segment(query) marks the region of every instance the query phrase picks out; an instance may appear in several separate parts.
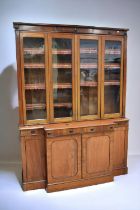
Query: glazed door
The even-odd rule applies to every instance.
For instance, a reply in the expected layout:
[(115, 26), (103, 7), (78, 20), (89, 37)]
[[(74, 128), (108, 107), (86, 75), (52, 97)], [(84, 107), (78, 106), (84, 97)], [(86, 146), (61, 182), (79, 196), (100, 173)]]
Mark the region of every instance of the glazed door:
[(102, 96), (102, 105), (101, 110), (103, 119), (104, 118), (118, 117), (122, 116), (122, 101), (123, 73), (123, 38), (113, 37), (108, 36), (103, 38), (102, 47)]
[(78, 86), (77, 88), (78, 92), (78, 119), (84, 120), (85, 119), (95, 119), (100, 118), (100, 70), (99, 72), (100, 66), (100, 41), (99, 37), (91, 35), (90, 36), (82, 35), (78, 35), (77, 38), (77, 48), (78, 56), (77, 54), (78, 66), (78, 70), (77, 74)]
[(53, 34), (49, 36), (50, 52), (49, 56), (50, 56), (49, 62), (50, 66), (51, 88), (50, 108), (51, 120), (53, 122), (73, 121), (76, 117), (75, 108), (75, 93), (74, 80), (75, 78), (74, 73), (75, 69), (74, 68), (74, 37), (73, 35), (57, 34)]
[(82, 173), (84, 178), (100, 176), (100, 175), (104, 175), (111, 174), (112, 170), (112, 166), (113, 144), (113, 137), (110, 131), (105, 133), (93, 134), (91, 133), (83, 134), (82, 139)]
[(46, 142), (47, 160), (48, 181), (48, 183), (53, 183), (66, 181), (73, 180), (79, 178), (81, 178), (81, 136), (79, 135), (68, 135), (70, 136), (66, 136), (51, 138), (47, 138)]
[(27, 124), (40, 123), (44, 123), (48, 121), (48, 102), (49, 104), (48, 98), (49, 100), (48, 87), (49, 84), (48, 79), (48, 68), (47, 49), (48, 51), (47, 41), (42, 33), (22, 33), (21, 36), (21, 58), (22, 76), (23, 80), (22, 83), (23, 105), (23, 110), (24, 120)]

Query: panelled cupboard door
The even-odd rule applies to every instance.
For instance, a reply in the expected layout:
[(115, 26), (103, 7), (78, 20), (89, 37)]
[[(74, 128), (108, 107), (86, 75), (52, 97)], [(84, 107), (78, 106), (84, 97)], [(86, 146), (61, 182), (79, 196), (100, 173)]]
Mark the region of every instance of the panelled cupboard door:
[(123, 168), (127, 166), (127, 150), (128, 134), (128, 128), (126, 127), (117, 127), (116, 129), (115, 127), (114, 136), (114, 145), (113, 162), (113, 167), (114, 171), (115, 169), (119, 169)]
[(49, 63), (50, 73), (51, 83), (50, 108), (51, 122), (65, 122), (75, 120), (76, 116), (75, 110), (76, 108), (75, 83), (75, 76), (74, 55), (74, 35), (53, 33), (54, 34), (49, 35)]
[(48, 120), (48, 116), (49, 112), (48, 108), (49, 98), (49, 94), (48, 88), (49, 90), (48, 73), (48, 49), (47, 36), (46, 36), (42, 33), (25, 33), (25, 32), (20, 34), (21, 56), (21, 61), (22, 81), (22, 85), (23, 105), (23, 109), (24, 123), (29, 124), (46, 123)]
[(46, 174), (45, 155), (45, 143), (44, 136), (40, 137), (36, 136), (29, 136), (27, 137), (22, 137), (21, 139), (22, 153), (23, 171), (23, 181), (25, 182), (42, 181), (46, 180)]
[(90, 35), (77, 35), (76, 39), (77, 45), (77, 67), (77, 76), (78, 84), (77, 82), (78, 98), (78, 119), (84, 120), (85, 119), (95, 119), (100, 118), (100, 67), (101, 45), (101, 41), (99, 37), (98, 36)]
[(90, 134), (91, 133), (85, 134), (83, 134), (82, 143), (82, 172), (83, 178), (94, 177), (98, 176), (103, 175), (111, 174), (112, 169), (112, 165), (113, 141), (113, 136), (110, 131), (110, 133)]
[(47, 156), (47, 163), (48, 179), (48, 183), (61, 182), (72, 180), (76, 179), (81, 178), (81, 136), (79, 135), (68, 135), (70, 136), (66, 136), (51, 138), (47, 138), (46, 142)]
[(122, 115), (122, 104), (123, 100), (122, 96), (123, 86), (123, 73), (124, 69), (123, 64), (123, 57), (124, 49), (123, 51), (124, 46), (124, 42), (122, 37), (106, 36), (105, 35), (102, 39), (102, 81), (101, 98), (102, 102), (101, 111), (102, 118), (121, 117)]

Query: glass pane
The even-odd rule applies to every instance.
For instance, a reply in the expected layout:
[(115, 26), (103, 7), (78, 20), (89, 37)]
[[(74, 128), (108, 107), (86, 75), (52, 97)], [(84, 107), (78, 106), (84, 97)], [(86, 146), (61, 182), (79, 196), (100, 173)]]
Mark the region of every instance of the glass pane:
[(44, 119), (46, 118), (46, 101), (45, 80), (45, 59), (44, 42), (44, 38), (25, 37), (23, 38), (24, 56), (24, 62), (25, 92), (26, 110), (26, 114), (27, 120)]
[(96, 40), (91, 40), (81, 39), (80, 42), (80, 112), (81, 116), (90, 115), (97, 115), (98, 111), (98, 41)]
[(53, 38), (52, 43), (52, 57), (53, 77), (53, 92), (54, 112), (54, 118), (72, 117), (72, 69), (72, 41), (71, 39), (63, 38)]
[(105, 86), (104, 94), (105, 96), (105, 113), (119, 113), (120, 98), (120, 86), (112, 85), (114, 86)]
[(104, 110), (105, 114), (118, 113), (120, 112), (120, 79), (121, 61), (121, 41), (106, 41), (105, 44), (105, 64), (104, 69), (105, 73), (104, 78), (104, 84), (105, 86), (104, 91), (105, 103)]

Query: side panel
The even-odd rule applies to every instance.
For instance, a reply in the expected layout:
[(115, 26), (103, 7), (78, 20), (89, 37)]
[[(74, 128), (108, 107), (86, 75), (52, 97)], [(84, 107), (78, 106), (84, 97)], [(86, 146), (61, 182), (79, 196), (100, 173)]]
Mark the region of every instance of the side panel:
[(119, 175), (125, 173), (127, 173), (127, 155), (128, 139), (128, 126), (121, 126), (116, 128), (115, 127), (114, 136), (114, 145), (113, 162), (113, 172), (115, 175)]
[(17, 68), (17, 72), (18, 88), (18, 95), (19, 111), (19, 125), (23, 125), (24, 123), (24, 118), (23, 103), (23, 96), (22, 85), (22, 81), (21, 66), (21, 62), (20, 47), (20, 32), (18, 31), (16, 31), (16, 52)]
[[(23, 177), (23, 189), (28, 190), (28, 186), (26, 186), (30, 183), (37, 183), (35, 182), (45, 183), (46, 181), (46, 173), (45, 154), (45, 142), (44, 135), (37, 135), (29, 136), (31, 135), (27, 135), (25, 136), (21, 136), (21, 147), (22, 157), (22, 161), (23, 173), (22, 171)], [(37, 189), (33, 187), (32, 187), (31, 189)], [(38, 187), (41, 188), (43, 187)]]

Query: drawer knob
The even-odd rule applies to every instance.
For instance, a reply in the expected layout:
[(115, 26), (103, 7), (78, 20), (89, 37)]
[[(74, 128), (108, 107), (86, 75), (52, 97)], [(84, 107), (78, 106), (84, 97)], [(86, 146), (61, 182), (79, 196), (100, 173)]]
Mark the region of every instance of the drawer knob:
[(31, 130), (31, 134), (34, 135), (35, 134), (35, 130)]
[(111, 131), (113, 128), (113, 126), (108, 127), (110, 128)]
[(47, 135), (50, 136), (53, 134), (48, 132)]
[(91, 132), (95, 132), (95, 128), (91, 128), (90, 130)]
[(69, 130), (69, 133), (74, 133), (74, 131), (73, 130)]

